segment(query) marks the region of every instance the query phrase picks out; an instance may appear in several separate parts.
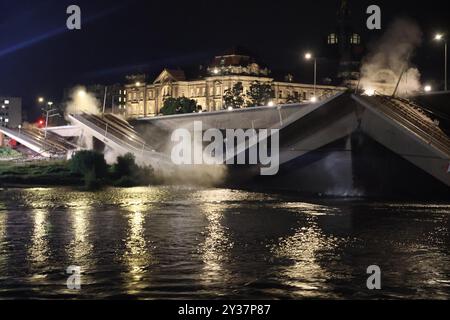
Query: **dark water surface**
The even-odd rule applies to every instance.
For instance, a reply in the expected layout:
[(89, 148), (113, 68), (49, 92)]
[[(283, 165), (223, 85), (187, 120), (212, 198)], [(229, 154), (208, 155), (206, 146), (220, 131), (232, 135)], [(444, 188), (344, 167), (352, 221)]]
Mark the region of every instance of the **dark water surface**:
[[(237, 298), (292, 299), (311, 298), (450, 298), (450, 204), (368, 202), (343, 200), (302, 200), (297, 196), (288, 196), (221, 189), (197, 189), (185, 187), (155, 187), (148, 188), (108, 189), (97, 193), (81, 192), (66, 188), (13, 189), (0, 191), (0, 298)], [(382, 290), (371, 291), (366, 288), (367, 266), (379, 265), (382, 272)], [(66, 268), (72, 265), (81, 267), (81, 290), (68, 290)]]

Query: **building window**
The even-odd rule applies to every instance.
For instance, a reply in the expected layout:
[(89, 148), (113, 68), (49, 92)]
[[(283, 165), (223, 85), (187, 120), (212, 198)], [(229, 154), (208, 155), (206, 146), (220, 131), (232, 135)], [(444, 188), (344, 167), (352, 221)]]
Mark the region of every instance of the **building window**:
[(360, 44), (361, 41), (360, 36), (360, 35), (355, 33), (353, 34), (352, 35), (350, 39), (350, 43), (353, 44)]
[(336, 44), (338, 43), (338, 39), (336, 34), (335, 33), (331, 33), (328, 37), (328, 41), (327, 39), (328, 44)]

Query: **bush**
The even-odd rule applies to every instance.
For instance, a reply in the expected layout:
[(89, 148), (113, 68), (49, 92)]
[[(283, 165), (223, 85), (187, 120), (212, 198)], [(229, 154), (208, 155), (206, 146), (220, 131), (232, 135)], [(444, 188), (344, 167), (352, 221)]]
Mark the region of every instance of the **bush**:
[(187, 113), (191, 113), (197, 110), (197, 104), (195, 100), (184, 97), (174, 98), (171, 97), (164, 99), (163, 106), (160, 111), (161, 114), (165, 115), (182, 114)]
[(17, 151), (10, 148), (6, 148), (0, 147), (0, 158), (16, 158), (21, 157), (22, 154), (18, 152)]
[(125, 176), (120, 178), (114, 182), (114, 186), (119, 187), (132, 187), (136, 185), (136, 181), (132, 179), (132, 178), (128, 176)]
[(138, 170), (139, 175), (138, 176), (138, 183), (141, 185), (148, 185), (152, 184), (157, 183), (154, 172), (154, 169), (150, 166), (146, 166), (144, 167), (139, 167)]
[(99, 153), (95, 151), (89, 151), (85, 150), (76, 153), (70, 162), (70, 168), (72, 173), (82, 175), (84, 179), (86, 187), (90, 188), (90, 189), (99, 187), (101, 178), (102, 179), (107, 176), (108, 166), (104, 158), (103, 154)]
[(128, 187), (138, 185), (149, 185), (155, 181), (153, 168), (149, 166), (144, 167), (140, 167), (135, 163), (135, 159), (134, 154), (128, 153), (123, 156), (119, 156), (117, 159), (117, 163), (113, 166), (113, 170), (112, 175), (115, 180), (115, 185), (117, 186)]
[(117, 179), (118, 179), (125, 176), (131, 176), (135, 174), (138, 169), (138, 167), (135, 162), (135, 158), (133, 154), (129, 153), (128, 153), (123, 156), (119, 156), (117, 159), (117, 163), (113, 166), (113, 177)]

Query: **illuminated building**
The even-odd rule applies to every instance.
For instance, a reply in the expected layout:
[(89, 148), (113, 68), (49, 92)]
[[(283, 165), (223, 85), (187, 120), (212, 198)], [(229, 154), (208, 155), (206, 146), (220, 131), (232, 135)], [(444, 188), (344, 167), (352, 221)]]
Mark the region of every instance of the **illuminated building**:
[(11, 128), (17, 128), (22, 122), (22, 99), (17, 97), (0, 97), (0, 126), (3, 126)]
[[(287, 103), (289, 98), (293, 98), (298, 101), (305, 101), (311, 99), (314, 94), (314, 86), (310, 84), (294, 83), (292, 75), (287, 74), (283, 81), (277, 81), (272, 77), (269, 69), (260, 65), (250, 55), (240, 52), (235, 48), (223, 54), (215, 57), (206, 68), (201, 67), (199, 76), (189, 79), (183, 70), (175, 70), (165, 69), (152, 81), (147, 81), (146, 75), (134, 75), (127, 77), (129, 83), (125, 87), (127, 92), (126, 113), (128, 118), (145, 117), (158, 115), (163, 105), (165, 98), (171, 97), (175, 98), (186, 97), (195, 100), (204, 111), (216, 111), (224, 108), (223, 98), (225, 91), (232, 88), (236, 83), (241, 82), (245, 93), (249, 90), (251, 84), (255, 81), (263, 83), (271, 82), (274, 93), (272, 104), (280, 104)], [(324, 85), (320, 85), (316, 87), (317, 96), (332, 93), (344, 89), (339, 87)]]

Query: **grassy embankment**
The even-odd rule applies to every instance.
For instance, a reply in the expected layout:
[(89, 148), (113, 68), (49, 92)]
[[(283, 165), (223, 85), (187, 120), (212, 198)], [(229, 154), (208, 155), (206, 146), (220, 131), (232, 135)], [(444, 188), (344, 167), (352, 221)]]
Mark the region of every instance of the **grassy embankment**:
[(98, 189), (104, 186), (112, 186), (125, 187), (142, 186), (160, 183), (155, 177), (152, 167), (140, 167), (136, 165), (133, 155), (129, 154), (118, 157), (116, 164), (111, 165), (107, 165), (103, 156), (103, 154), (92, 151), (80, 151), (69, 161), (58, 160), (24, 162), (12, 161), (0, 161), (0, 186), (34, 186), (38, 185), (63, 186), (84, 186), (90, 190)]
[(40, 161), (26, 162), (0, 161), (0, 186), (3, 185), (72, 185), (79, 186), (84, 184), (83, 177), (72, 173), (68, 161)]

